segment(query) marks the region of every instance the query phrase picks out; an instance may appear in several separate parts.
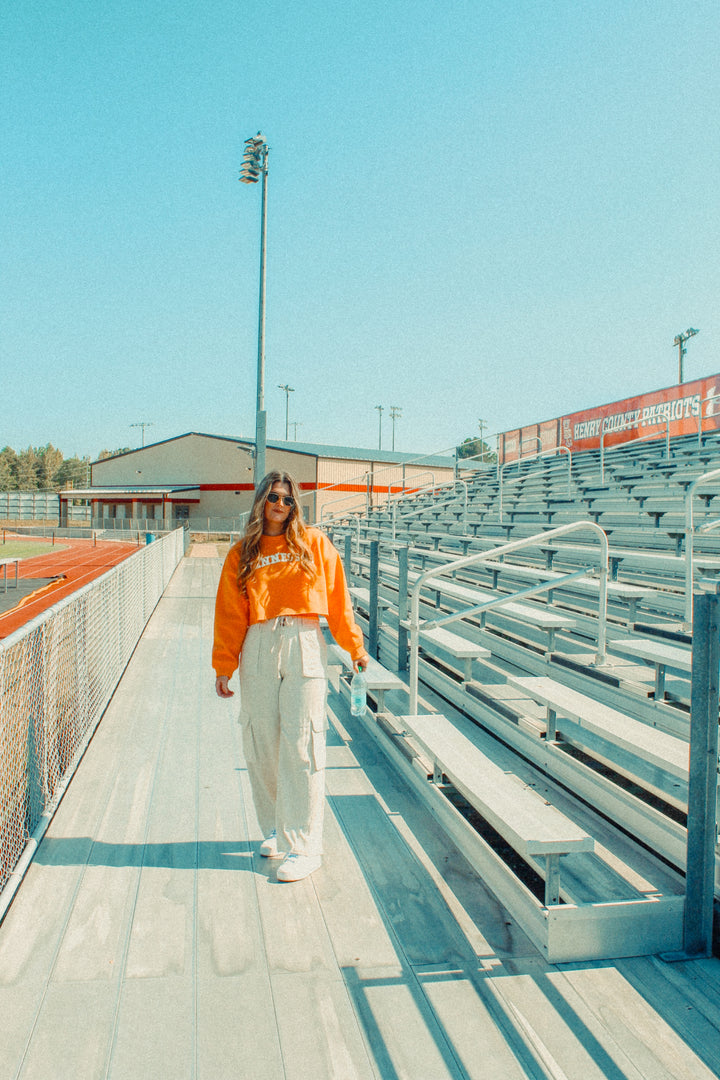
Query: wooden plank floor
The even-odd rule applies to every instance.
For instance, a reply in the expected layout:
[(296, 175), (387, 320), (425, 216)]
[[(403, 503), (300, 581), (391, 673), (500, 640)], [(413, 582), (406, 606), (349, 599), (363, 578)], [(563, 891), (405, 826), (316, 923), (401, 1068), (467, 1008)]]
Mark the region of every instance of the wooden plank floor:
[(43, 1080), (162, 1080), (244, 1078), (255, 1080), (409, 1080), (551, 1078), (570, 1080), (702, 1080), (720, 1074), (720, 960), (667, 965), (655, 958), (560, 966), (548, 966), (391, 770), (383, 755), (331, 689), (326, 854), (322, 869), (302, 883), (277, 884), (275, 861), (262, 860), (235, 719), (237, 696), (230, 705), (215, 698), (209, 659), (213, 601), (220, 559), (186, 557), (146, 629), (137, 650), (0, 930), (0, 1080), (31, 1077)]

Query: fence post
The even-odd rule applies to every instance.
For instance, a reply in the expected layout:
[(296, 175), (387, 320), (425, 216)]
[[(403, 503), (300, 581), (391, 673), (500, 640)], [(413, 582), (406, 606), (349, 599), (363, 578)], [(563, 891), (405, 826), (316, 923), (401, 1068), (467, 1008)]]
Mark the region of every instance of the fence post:
[(409, 546), (404, 546), (398, 550), (397, 554), (399, 566), (398, 581), (398, 616), (399, 620), (398, 633), (398, 671), (405, 671), (408, 667), (408, 631), (402, 624), (408, 617), (408, 568)]
[(684, 952), (692, 956), (710, 956), (712, 952), (712, 938), (718, 770), (718, 704), (720, 696), (720, 595), (703, 592), (696, 595), (693, 637), (688, 816), (685, 917), (684, 922)]
[(371, 657), (378, 659), (379, 630), (379, 540), (372, 540), (370, 544), (369, 623), (369, 632), (368, 636), (369, 646), (368, 650)]

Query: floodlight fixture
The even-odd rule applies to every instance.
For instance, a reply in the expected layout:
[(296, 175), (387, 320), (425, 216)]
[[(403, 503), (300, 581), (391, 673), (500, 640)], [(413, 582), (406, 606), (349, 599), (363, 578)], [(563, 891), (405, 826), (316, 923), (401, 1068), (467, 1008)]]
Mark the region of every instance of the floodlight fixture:
[(678, 383), (683, 384), (683, 361), (687, 351), (685, 347), (685, 342), (699, 333), (699, 329), (689, 328), (683, 333), (677, 334), (674, 339), (674, 347), (678, 347)]
[(239, 181), (245, 183), (257, 183), (261, 175), (267, 171), (268, 146), (261, 134), (244, 141), (245, 148)]

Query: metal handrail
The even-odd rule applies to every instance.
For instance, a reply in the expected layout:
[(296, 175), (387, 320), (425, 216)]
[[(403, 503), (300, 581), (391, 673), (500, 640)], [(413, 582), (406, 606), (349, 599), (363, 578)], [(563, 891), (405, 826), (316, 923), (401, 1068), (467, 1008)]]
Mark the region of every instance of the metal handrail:
[[(405, 473), (406, 467), (419, 465), (433, 458), (437, 458), (451, 453), (454, 458), (454, 471), (457, 472), (458, 460), (471, 461), (477, 458), (483, 458), (488, 452), (492, 453), (489, 447), (478, 455), (474, 455), (467, 458), (459, 459), (457, 454), (458, 444), (434, 451), (403, 462), (392, 463), (379, 470), (373, 470), (372, 474), (376, 480), (387, 472), (391, 472), (401, 468), (403, 473), (403, 489), (408, 481)], [(328, 492), (349, 483), (364, 481), (366, 485), (371, 471), (366, 471), (322, 488), (318, 488), (301, 495), (302, 499), (311, 498), (321, 492)], [(494, 436), (499, 443), (500, 433), (492, 433), (481, 440), (485, 442)], [(415, 477), (410, 477), (410, 484), (414, 481)], [(346, 501), (345, 499), (340, 499), (335, 502)], [(325, 505), (334, 506), (333, 502)], [(426, 473), (419, 473), (418, 476), (422, 476)], [(414, 486), (411, 493), (415, 492)], [(496, 461), (498, 456), (496, 451)]]
[[(588, 566), (557, 576), (550, 580), (532, 586), (528, 586), (519, 591), (512, 593), (512, 600), (517, 601), (546, 592), (552, 591), (571, 581), (594, 576), (596, 568), (592, 566)], [(461, 617), (466, 618), (503, 606), (508, 602), (508, 596), (502, 596), (477, 605), (460, 613)], [(457, 613), (452, 613), (441, 618), (423, 621), (422, 626), (423, 631), (439, 628), (457, 620)], [(513, 564), (506, 564), (511, 571)]]
[[(435, 473), (429, 470), (417, 474), (412, 479), (413, 486), (411, 491), (404, 490), (395, 498), (403, 498), (413, 496), (429, 490), (433, 491), (441, 485), (435, 485)], [(361, 492), (354, 492), (322, 505), (320, 513), (320, 523), (324, 521), (326, 509), (330, 511), (333, 517), (334, 513), (331, 508), (336, 507), (340, 504), (352, 499), (357, 499)], [(379, 474), (363, 473), (366, 483), (365, 504), (365, 512), (369, 514), (371, 485), (370, 478), (372, 474), (376, 479)], [(416, 478), (429, 476), (433, 479), (431, 484), (418, 487), (414, 486)], [(389, 490), (387, 504), (389, 505), (393, 496)], [(322, 490), (327, 491), (332, 489), (327, 488)], [(455, 481), (447, 481), (452, 484)]]
[[(403, 491), (393, 496), (392, 491), (392, 482), (388, 486), (388, 495), (386, 503), (386, 508), (390, 506), (393, 501), (396, 502), (406, 498), (412, 498), (418, 495), (429, 491), (433, 493), (442, 487), (453, 483), (455, 481), (448, 481), (444, 484), (436, 484), (435, 479), (435, 472), (428, 470), (424, 472), (416, 474), (412, 479), (412, 490), (405, 490), (405, 478), (403, 478)], [(423, 485), (419, 487), (415, 484), (416, 478), (426, 476), (431, 477), (431, 483)]]
[(691, 629), (693, 621), (693, 571), (694, 549), (693, 514), (693, 497), (698, 486), (706, 481), (720, 476), (720, 468), (716, 468), (705, 473), (698, 477), (689, 485), (685, 495), (685, 592), (684, 621), (687, 629)]
[[(657, 438), (656, 433), (653, 432), (624, 441), (609, 449), (621, 449), (638, 441), (642, 441)], [(617, 432), (608, 432), (602, 431), (600, 438), (601, 480), (601, 482), (604, 486), (605, 479), (604, 456), (605, 458), (604, 439), (606, 434), (617, 434)], [(670, 455), (670, 422), (669, 418), (665, 418), (666, 430), (666, 457), (669, 461)]]
[[(472, 565), (478, 564), (506, 553), (536, 544), (539, 540), (546, 541), (552, 538), (582, 529), (590, 530), (598, 535), (601, 543), (601, 559), (599, 585), (598, 624), (598, 646), (595, 662), (597, 667), (606, 661), (607, 621), (608, 539), (606, 533), (595, 523), (582, 521), (571, 523), (524, 539), (508, 543), (484, 552), (474, 554), (426, 571), (420, 575), (413, 587), (411, 597), (410, 630), (410, 715), (416, 715), (418, 704), (420, 616), (419, 618), (420, 591), (429, 581)], [(513, 602), (519, 594), (511, 594), (488, 603), (495, 608)], [(460, 611), (443, 620), (444, 624), (466, 617), (468, 611)], [(544, 584), (544, 591), (558, 587), (558, 578)], [(476, 614), (482, 607), (469, 609)], [(536, 592), (543, 591), (542, 587), (532, 588)], [(523, 595), (530, 595), (525, 589)]]
[(702, 421), (703, 417), (702, 412), (702, 406), (707, 402), (720, 399), (720, 394), (714, 393), (700, 400), (698, 416), (698, 449), (702, 449)]
[[(561, 445), (521, 459), (525, 462), (538, 459), (542, 457), (564, 452), (568, 454), (568, 495), (571, 495), (572, 452), (567, 446)], [(503, 506), (503, 471), (505, 467), (514, 464), (514, 460), (503, 463), (499, 470), (499, 523), (502, 524)]]
[(359, 514), (350, 514), (343, 520), (347, 521), (352, 536), (352, 530), (356, 528), (357, 532), (355, 547), (356, 554), (359, 554), (361, 547), (361, 527)]
[[(336, 507), (341, 503), (351, 500), (356, 500), (363, 493), (359, 492), (354, 492), (349, 495), (343, 496), (335, 500), (331, 503), (325, 504), (321, 507), (320, 514), (320, 525), (322, 525), (325, 519), (325, 511), (330, 507)], [(348, 516), (350, 516), (350, 511), (348, 511)], [(367, 501), (367, 493), (366, 495), (366, 503)]]
[[(498, 464), (499, 456), (499, 442), (501, 431), (495, 433), (491, 433), (486, 436), (479, 435), (479, 439), (485, 444), (487, 448), (478, 454), (460, 458), (457, 454), (458, 446), (455, 447), (456, 457), (456, 472), (457, 470), (457, 461), (464, 461), (466, 462), (478, 460), (481, 465), (485, 464), (491, 467)], [(496, 441), (496, 450), (492, 451), (488, 444), (488, 440), (494, 437)], [(486, 461), (487, 455), (495, 453), (495, 462)]]
[[(468, 481), (464, 480), (458, 478), (446, 484), (442, 484), (432, 487), (433, 493), (440, 491), (445, 487), (453, 487), (453, 492), (458, 484), (462, 484), (464, 492), (463, 527), (466, 532), (467, 528), (468, 494)], [(402, 498), (410, 496), (402, 496), (395, 499), (392, 504), (392, 536), (393, 542), (396, 538), (397, 507)], [(425, 506), (406, 515), (406, 519), (425, 513), (427, 509)], [(413, 498), (427, 489), (421, 489), (417, 492), (413, 493)]]

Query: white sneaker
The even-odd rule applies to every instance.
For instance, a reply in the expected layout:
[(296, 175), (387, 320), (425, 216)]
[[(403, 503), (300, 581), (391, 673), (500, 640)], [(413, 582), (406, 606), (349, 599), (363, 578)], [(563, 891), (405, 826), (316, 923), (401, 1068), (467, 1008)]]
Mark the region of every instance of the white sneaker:
[(260, 846), (259, 851), (260, 855), (266, 858), (275, 858), (282, 857), (283, 853), (278, 850), (276, 831), (274, 829), (263, 842)]
[(290, 853), (277, 870), (277, 881), (286, 882), (298, 881), (310, 875), (320, 867), (322, 860), (320, 856), (311, 856), (294, 853)]

